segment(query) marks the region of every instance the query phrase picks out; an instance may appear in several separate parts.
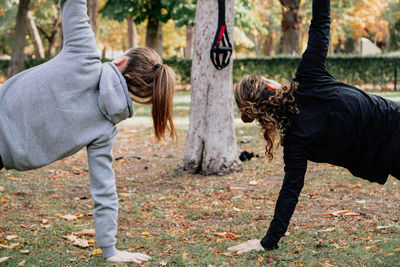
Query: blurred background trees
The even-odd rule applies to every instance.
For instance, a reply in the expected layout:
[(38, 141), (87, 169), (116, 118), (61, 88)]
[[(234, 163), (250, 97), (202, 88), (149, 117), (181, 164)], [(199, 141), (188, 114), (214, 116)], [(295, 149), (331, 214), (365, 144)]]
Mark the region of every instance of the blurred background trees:
[[(103, 56), (110, 58), (130, 47), (139, 45), (152, 47), (165, 57), (191, 58), (195, 22), (194, 18), (196, 5), (196, 0), (88, 0), (88, 14), (98, 42), (99, 49), (103, 51)], [(235, 58), (250, 57), (258, 57), (281, 54), (300, 54), (306, 46), (308, 25), (311, 19), (311, 0), (235, 0), (234, 14), (235, 28)], [(332, 39), (330, 53), (358, 53), (361, 37), (367, 38), (383, 51), (394, 51), (400, 49), (400, 0), (332, 0)], [(38, 58), (54, 56), (62, 48), (60, 14), (57, 0), (48, 1), (44, 0), (29, 1), (25, 0), (0, 0), (0, 56), (10, 58), (14, 49), (22, 46), (25, 58)], [(22, 17), (17, 16), (18, 10), (24, 6), (26, 10)], [(215, 28), (218, 21), (209, 27)]]

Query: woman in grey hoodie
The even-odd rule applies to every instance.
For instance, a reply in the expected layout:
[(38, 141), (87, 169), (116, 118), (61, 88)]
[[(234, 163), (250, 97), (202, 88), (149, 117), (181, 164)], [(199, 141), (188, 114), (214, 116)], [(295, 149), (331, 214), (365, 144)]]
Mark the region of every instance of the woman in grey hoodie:
[(174, 139), (175, 132), (172, 120), (172, 101), (174, 89), (174, 72), (164, 64), (158, 54), (149, 48), (133, 48), (111, 63), (102, 64), (96, 45), (95, 37), (89, 24), (85, 0), (61, 0), (61, 8), (64, 42), (62, 51), (53, 59), (43, 64), (20, 73), (6, 81), (0, 88), (0, 168), (23, 170), (36, 169), (73, 154), (86, 147), (87, 151), (90, 177), (90, 189), (94, 202), (93, 214), (98, 246), (102, 249), (104, 258), (110, 261), (124, 261), (140, 263), (149, 259), (148, 255), (115, 250), (115, 237), (117, 230), (118, 201), (112, 164), (112, 150), (117, 134), (116, 124), (132, 116), (132, 100), (139, 103), (152, 105), (152, 115), (157, 139), (163, 138), (167, 130)]

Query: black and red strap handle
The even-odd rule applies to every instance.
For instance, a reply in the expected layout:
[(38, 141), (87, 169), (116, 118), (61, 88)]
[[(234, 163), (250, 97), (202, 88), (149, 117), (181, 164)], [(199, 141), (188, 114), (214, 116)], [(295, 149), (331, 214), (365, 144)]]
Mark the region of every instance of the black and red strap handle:
[(225, 0), (218, 0), (218, 28), (211, 48), (210, 53), (211, 60), (216, 69), (221, 70), (229, 65), (232, 52), (232, 45), (230, 42), (228, 33), (226, 25), (225, 10)]

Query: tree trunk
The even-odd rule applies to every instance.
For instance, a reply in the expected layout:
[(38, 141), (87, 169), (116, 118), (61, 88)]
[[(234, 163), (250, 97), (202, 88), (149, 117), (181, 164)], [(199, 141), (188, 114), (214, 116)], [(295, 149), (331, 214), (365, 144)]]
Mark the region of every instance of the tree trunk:
[(20, 72), (24, 69), (24, 49), (26, 41), (27, 17), (27, 13), (29, 9), (30, 0), (20, 0), (17, 14), (15, 31), (12, 48), (12, 52), (11, 59), (8, 71), (8, 76), (9, 78)]
[(97, 23), (98, 5), (98, 0), (87, 0), (87, 12), (89, 17), (89, 21), (93, 31), (96, 36)]
[(35, 51), (35, 57), (38, 58), (44, 58), (45, 54), (44, 53), (44, 48), (37, 28), (36, 25), (33, 15), (31, 11), (28, 11), (27, 15), (28, 23), (28, 27), (33, 43)]
[(60, 38), (60, 51), (62, 48), (63, 40), (62, 27), (61, 23), (62, 23), (60, 11), (55, 19), (54, 17), (53, 27), (51, 31), (49, 32), (38, 26), (39, 27), (37, 27), (41, 34), (47, 39), (48, 43), (48, 48), (46, 51), (45, 56), (47, 57), (51, 57), (55, 56), (56, 52), (56, 41), (57, 34), (60, 30), (61, 33)]
[[(216, 70), (210, 59), (210, 49), (216, 32), (218, 17), (218, 1), (210, 0), (199, 0), (197, 3), (196, 16), (196, 25), (195, 29), (192, 70), (192, 78), (191, 105), (189, 130), (183, 158), (177, 168), (192, 173), (200, 173), (206, 175), (211, 175), (216, 174), (220, 175), (241, 169), (242, 165), (238, 158), (238, 154), (233, 117), (232, 96), (232, 61), (227, 68), (220, 70)], [(233, 4), (234, 0), (226, 0), (226, 9), (227, 27), (229, 34), (230, 40), (233, 40)]]
[[(150, 14), (148, 18), (147, 26), (146, 39), (146, 46), (151, 48), (157, 51), (159, 47), (158, 44), (158, 40), (159, 36), (158, 34), (160, 21), (159, 21), (158, 17), (153, 14)], [(158, 10), (162, 7), (161, 6), (160, 0), (151, 0), (151, 6), (153, 10)]]
[(159, 23), (158, 29), (157, 40), (157, 48), (156, 50), (157, 52), (160, 56), (161, 58), (163, 55), (163, 36), (162, 23)]
[(258, 34), (256, 31), (253, 35), (253, 39), (256, 55), (256, 57), (260, 57), (261, 56), (259, 43)]
[(301, 52), (299, 43), (300, 41), (300, 29), (302, 18), (299, 11), (300, 5), (301, 0), (280, 0), (282, 7), (282, 20), (281, 24), (283, 35), (282, 41), (283, 49), (283, 53), (291, 53), (289, 54), (295, 53), (297, 54)]
[(186, 46), (184, 52), (184, 57), (188, 58), (192, 58), (193, 48), (193, 26), (187, 25), (186, 28)]
[(270, 56), (272, 53), (273, 41), (273, 37), (272, 33), (271, 33), (266, 36), (265, 45), (265, 55)]
[(138, 45), (137, 34), (137, 30), (136, 25), (133, 19), (128, 18), (127, 20), (128, 32), (128, 38), (129, 48), (137, 47)]

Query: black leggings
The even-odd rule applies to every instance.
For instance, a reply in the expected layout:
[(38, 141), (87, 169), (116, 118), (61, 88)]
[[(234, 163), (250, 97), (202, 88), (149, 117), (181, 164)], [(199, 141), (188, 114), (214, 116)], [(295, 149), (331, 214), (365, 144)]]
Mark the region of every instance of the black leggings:
[(0, 158), (0, 170), (3, 169), (4, 165), (3, 165), (1, 157)]

